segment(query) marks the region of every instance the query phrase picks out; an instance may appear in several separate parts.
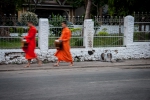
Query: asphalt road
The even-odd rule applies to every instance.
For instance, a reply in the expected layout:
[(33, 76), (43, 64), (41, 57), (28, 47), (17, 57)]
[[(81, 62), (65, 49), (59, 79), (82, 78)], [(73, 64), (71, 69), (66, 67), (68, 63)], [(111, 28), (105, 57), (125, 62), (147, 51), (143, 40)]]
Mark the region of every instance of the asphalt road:
[(89, 68), (67, 69), (63, 69), (41, 70), (36, 70), (20, 71), (16, 71), (0, 72), (0, 100), (150, 100), (150, 69), (123, 69), (110, 67), (102, 68), (104, 67), (100, 68)]

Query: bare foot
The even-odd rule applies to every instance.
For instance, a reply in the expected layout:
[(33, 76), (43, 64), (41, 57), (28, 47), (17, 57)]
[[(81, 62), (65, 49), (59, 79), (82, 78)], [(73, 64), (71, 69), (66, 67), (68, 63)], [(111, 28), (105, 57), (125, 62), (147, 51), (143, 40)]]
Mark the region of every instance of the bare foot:
[(31, 66), (27, 65), (23, 68), (27, 68)]
[(39, 67), (40, 66), (42, 65), (42, 61), (39, 60), (38, 63)]
[(60, 65), (57, 63), (52, 66), (58, 67)]
[(72, 63), (68, 66), (73, 66), (73, 62), (70, 62)]

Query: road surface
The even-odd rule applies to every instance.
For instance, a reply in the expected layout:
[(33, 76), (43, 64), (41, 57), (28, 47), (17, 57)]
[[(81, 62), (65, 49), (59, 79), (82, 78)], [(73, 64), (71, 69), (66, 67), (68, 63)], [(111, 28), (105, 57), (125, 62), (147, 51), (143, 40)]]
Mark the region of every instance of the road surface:
[(71, 69), (73, 68), (67, 69), (62, 69), (40, 70), (36, 70), (16, 71), (0, 72), (0, 100), (150, 100), (150, 69), (125, 69), (109, 67), (102, 67), (100, 68), (83, 68)]

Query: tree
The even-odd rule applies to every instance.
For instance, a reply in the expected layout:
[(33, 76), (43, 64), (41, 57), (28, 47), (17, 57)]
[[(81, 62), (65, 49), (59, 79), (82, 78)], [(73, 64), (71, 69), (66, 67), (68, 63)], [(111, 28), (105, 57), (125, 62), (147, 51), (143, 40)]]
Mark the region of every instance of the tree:
[[(94, 16), (100, 16), (103, 15), (99, 12), (102, 12), (102, 7), (106, 4), (107, 4), (109, 8), (108, 10), (108, 14), (112, 16), (115, 15), (121, 16), (132, 15), (134, 11), (135, 12), (149, 12), (150, 10), (149, 8), (150, 0), (138, 1), (140, 0), (66, 0), (68, 1), (72, 4), (70, 5), (74, 5), (72, 6), (77, 8), (80, 7), (84, 5), (86, 11), (85, 16), (88, 18), (90, 18), (90, 15), (93, 14), (94, 14)], [(96, 10), (96, 14), (95, 12)]]
[(90, 17), (91, 5), (91, 1), (93, 0), (66, 0), (75, 8), (76, 8), (84, 6), (85, 9), (87, 9), (85, 14), (86, 18), (85, 16), (86, 19)]
[(90, 14), (91, 10), (92, 0), (88, 0), (86, 8), (85, 17), (85, 19), (89, 19), (90, 18)]
[(35, 12), (37, 5), (37, 4), (42, 2), (43, 1), (45, 0), (0, 0), (0, 12), (1, 14), (5, 14), (9, 15), (10, 14), (14, 14), (18, 11), (22, 9), (23, 5), (23, 4), (27, 4), (29, 8), (29, 11), (34, 12)]
[(0, 13), (3, 14), (8, 14), (6, 15), (11, 14), (17, 13), (15, 12), (19, 10), (20, 10), (22, 6), (22, 4), (23, 4), (25, 0), (0, 0)]
[(35, 12), (37, 5), (38, 4), (42, 2), (43, 1), (45, 0), (25, 0), (25, 2), (28, 6), (29, 7), (28, 11), (33, 12)]
[(94, 8), (95, 9), (94, 7), (96, 7), (96, 11), (97, 11), (96, 14), (98, 17), (100, 14), (100, 10), (102, 9), (100, 9), (103, 5), (107, 3), (107, 0), (68, 0), (73, 7), (77, 8), (83, 6), (84, 6), (85, 10), (86, 10), (85, 15), (85, 19), (87, 19), (91, 18), (91, 10)]
[(149, 7), (150, 1), (148, 0), (138, 1), (140, 0), (108, 0), (109, 10), (109, 14), (111, 15), (115, 15), (113, 14), (118, 15), (126, 15), (133, 14), (133, 12), (145, 12), (150, 11)]
[[(95, 15), (93, 16), (102, 16), (102, 8), (106, 3), (107, 5), (108, 0), (93, 0), (92, 5), (93, 5), (92, 8), (92, 12), (91, 13)], [(93, 12), (96, 11), (96, 13)]]

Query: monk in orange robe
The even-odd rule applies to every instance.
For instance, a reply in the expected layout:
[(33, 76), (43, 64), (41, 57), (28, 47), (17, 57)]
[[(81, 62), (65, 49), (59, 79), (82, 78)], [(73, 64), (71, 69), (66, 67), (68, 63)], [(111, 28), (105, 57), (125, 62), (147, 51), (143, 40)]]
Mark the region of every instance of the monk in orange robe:
[(34, 51), (36, 47), (36, 37), (35, 39), (37, 31), (34, 25), (32, 24), (34, 23), (29, 21), (27, 24), (28, 24), (29, 30), (27, 36), (22, 37), (27, 40), (25, 41), (28, 43), (28, 47), (24, 47), (22, 48), (25, 53), (25, 57), (28, 61), (28, 64), (24, 67), (30, 67), (30, 65), (31, 59), (35, 59), (33, 58), (37, 59), (39, 65), (41, 65), (41, 61), (37, 58), (37, 56)]
[(70, 44), (71, 32), (69, 28), (68, 29), (66, 21), (63, 21), (61, 24), (63, 29), (62, 30), (60, 38), (57, 40), (61, 40), (62, 42), (62, 49), (56, 51), (55, 55), (58, 59), (57, 63), (53, 65), (55, 66), (59, 66), (59, 62), (61, 61), (70, 62), (70, 66), (73, 66), (73, 61), (72, 56), (70, 52)]

